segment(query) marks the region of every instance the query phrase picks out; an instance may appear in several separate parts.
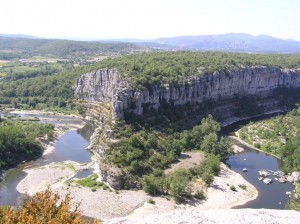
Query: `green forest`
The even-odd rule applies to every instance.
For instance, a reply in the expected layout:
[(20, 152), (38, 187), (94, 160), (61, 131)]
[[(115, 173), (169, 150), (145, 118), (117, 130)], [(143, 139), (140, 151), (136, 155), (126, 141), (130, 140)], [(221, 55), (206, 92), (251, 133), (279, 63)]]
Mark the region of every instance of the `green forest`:
[(239, 68), (239, 66), (267, 65), (282, 68), (300, 68), (300, 55), (276, 54), (265, 55), (261, 54), (232, 53), (216, 52), (200, 52), (178, 51), (176, 52), (145, 53), (137, 55), (133, 55), (105, 60), (98, 64), (98, 68), (117, 68), (123, 76), (125, 78), (130, 81), (132, 87), (138, 89), (149, 88), (153, 85), (170, 84), (183, 84), (191, 78), (202, 76), (205, 72), (212, 71), (222, 71), (229, 68)]
[[(43, 68), (37, 71), (28, 73), (24, 73), (17, 75), (13, 74), (7, 76), (0, 81), (0, 103), (5, 105), (10, 104), (12, 107), (30, 109), (61, 108), (64, 110), (78, 110), (72, 102), (74, 96), (73, 91), (73, 87), (77, 79), (83, 74), (94, 68), (90, 66), (85, 66), (83, 67), (66, 69), (66, 67), (59, 72), (55, 68), (47, 70), (43, 70)], [(33, 74), (33, 73), (38, 75), (33, 75), (29, 78), (29, 74)]]
[(36, 55), (52, 57), (59, 57), (71, 59), (82, 58), (80, 59), (87, 58), (97, 55), (122, 55), (127, 54), (134, 50), (142, 50), (143, 48), (130, 43), (107, 42), (87, 41), (73, 41), (69, 40), (49, 39), (35, 39), (13, 38), (0, 37), (0, 60), (9, 60), (25, 58), (29, 58)]
[(282, 168), (286, 173), (291, 172), (296, 170), (300, 170), (300, 109), (299, 107), (285, 114), (269, 119), (253, 123), (253, 122), (243, 127), (239, 132), (240, 137), (245, 141), (251, 144), (257, 148), (267, 153), (270, 153), (276, 156), (282, 160)]
[(39, 138), (46, 138), (47, 140), (51, 140), (54, 126), (50, 124), (45, 124), (30, 122), (19, 122), (7, 120), (2, 120), (0, 123), (0, 171), (5, 168), (10, 168), (8, 167), (14, 166), (23, 161), (31, 160), (35, 158), (40, 155), (43, 151), (41, 144), (36, 140)]
[[(194, 126), (192, 129), (179, 132), (170, 130), (170, 128), (167, 133), (162, 130), (155, 129), (155, 126), (147, 126), (142, 120), (132, 120), (126, 123), (119, 120), (115, 125), (113, 129), (114, 133), (112, 137), (118, 139), (118, 141), (110, 144), (106, 154), (106, 163), (114, 165), (121, 168), (125, 171), (125, 178), (124, 188), (127, 189), (134, 187), (137, 183), (141, 184), (146, 192), (154, 195), (161, 194), (169, 194), (179, 201), (184, 201), (186, 197), (191, 195), (187, 188), (189, 183), (193, 178), (200, 177), (209, 185), (213, 181), (213, 177), (218, 174), (220, 167), (220, 162), (225, 160), (233, 153), (230, 141), (226, 138), (218, 137), (218, 133), (220, 129), (219, 123), (213, 120), (211, 115), (201, 121), (201, 124)], [(206, 162), (202, 162), (190, 170), (180, 170), (171, 175), (165, 176), (164, 171), (173, 163), (177, 161), (180, 154), (187, 151), (198, 151), (207, 154)]]
[(185, 83), (189, 78), (203, 75), (206, 71), (223, 70), (229, 67), (234, 68), (243, 65), (268, 65), (272, 66), (294, 68), (300, 67), (300, 56), (296, 55), (269, 55), (213, 52), (185, 52), (172, 52), (150, 53), (137, 54), (126, 56), (109, 58), (97, 63), (82, 66), (75, 68), (70, 64), (44, 64), (37, 68), (20, 67), (16, 65), (8, 70), (3, 71), (6, 75), (0, 79), (0, 104), (9, 104), (14, 107), (33, 108), (39, 109), (46, 108), (61, 108), (64, 110), (79, 110), (72, 101), (74, 99), (73, 88), (78, 78), (84, 73), (101, 68), (117, 68), (124, 78), (130, 81), (133, 88), (149, 88), (153, 85)]

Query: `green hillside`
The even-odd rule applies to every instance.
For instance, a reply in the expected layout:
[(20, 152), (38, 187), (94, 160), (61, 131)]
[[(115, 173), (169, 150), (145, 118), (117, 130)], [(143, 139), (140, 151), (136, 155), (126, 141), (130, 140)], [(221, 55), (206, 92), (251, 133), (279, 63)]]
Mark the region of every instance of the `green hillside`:
[(89, 56), (99, 55), (126, 54), (136, 50), (140, 50), (144, 48), (128, 43), (121, 43), (115, 42), (111, 43), (105, 42), (79, 41), (64, 40), (54, 39), (34, 39), (14, 38), (0, 37), (0, 59), (6, 60), (10, 60), (16, 58), (26, 58), (38, 55), (48, 56), (55, 57), (72, 58), (80, 56), (82, 58)]

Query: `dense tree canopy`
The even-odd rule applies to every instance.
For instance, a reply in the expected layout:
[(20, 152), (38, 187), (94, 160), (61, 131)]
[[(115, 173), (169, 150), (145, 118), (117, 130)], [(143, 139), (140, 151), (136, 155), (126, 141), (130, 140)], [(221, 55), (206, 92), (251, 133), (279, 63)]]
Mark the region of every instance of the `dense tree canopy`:
[(40, 144), (36, 140), (37, 137), (46, 136), (47, 134), (49, 138), (51, 138), (53, 129), (53, 125), (46, 124), (30, 123), (12, 123), (2, 122), (0, 125), (0, 169), (15, 165), (24, 160), (28, 160), (32, 159), (38, 155), (42, 154), (42, 148)]
[(200, 76), (209, 71), (222, 70), (229, 68), (239, 68), (239, 66), (260, 65), (267, 65), (281, 67), (296, 68), (300, 68), (300, 56), (296, 55), (270, 55), (214, 52), (186, 52), (181, 51), (177, 52), (146, 53), (106, 59), (98, 63), (78, 68), (67, 68), (53, 67), (46, 65), (37, 70), (24, 71), (14, 72), (10, 75), (0, 79), (0, 104), (26, 105), (31, 108), (35, 108), (37, 106), (42, 108), (49, 107), (74, 108), (70, 101), (74, 98), (73, 87), (77, 79), (83, 74), (96, 69), (103, 68), (117, 68), (122, 77), (130, 81), (133, 88), (150, 88), (154, 85), (173, 84), (182, 84), (194, 77)]
[(300, 56), (296, 55), (268, 54), (270, 55), (257, 54), (235, 53), (213, 52), (196, 52), (179, 51), (175, 52), (146, 53), (137, 55), (131, 55), (123, 57), (104, 60), (98, 66), (102, 68), (117, 68), (123, 76), (130, 80), (134, 88), (142, 88), (149, 87), (153, 85), (185, 83), (190, 78), (203, 75), (205, 72), (218, 70), (219, 71), (229, 68), (236, 68), (240, 66), (265, 65), (274, 66), (281, 68), (300, 68)]
[(281, 115), (267, 120), (256, 122), (243, 127), (239, 132), (242, 139), (268, 153), (271, 153), (278, 157), (282, 159), (283, 163), (283, 167), (284, 171), (289, 172), (296, 170), (300, 171), (300, 108), (298, 108), (293, 110), (285, 115)]
[[(163, 170), (169, 167), (169, 165), (177, 160), (179, 155), (184, 151), (199, 150), (209, 154), (217, 155), (219, 160), (226, 160), (232, 153), (232, 149), (230, 141), (225, 138), (219, 138), (217, 135), (220, 129), (220, 125), (215, 121), (213, 119), (211, 115), (202, 120), (201, 124), (197, 125), (190, 130), (186, 130), (182, 132), (164, 132), (150, 128), (151, 129), (145, 129), (144, 125), (140, 126), (133, 123), (126, 124), (120, 120), (115, 126), (113, 137), (117, 137), (119, 140), (110, 144), (109, 148), (106, 152), (107, 156), (106, 158), (107, 162), (111, 163), (125, 170), (127, 174), (127, 177), (125, 185), (130, 186), (132, 181), (139, 181), (145, 175), (152, 175), (159, 177), (163, 174)], [(150, 189), (149, 192), (161, 192), (161, 189)], [(148, 183), (150, 183), (149, 178), (144, 180)], [(208, 172), (213, 175), (217, 172)], [(161, 183), (159, 179), (154, 181)], [(134, 176), (136, 178), (130, 178)]]

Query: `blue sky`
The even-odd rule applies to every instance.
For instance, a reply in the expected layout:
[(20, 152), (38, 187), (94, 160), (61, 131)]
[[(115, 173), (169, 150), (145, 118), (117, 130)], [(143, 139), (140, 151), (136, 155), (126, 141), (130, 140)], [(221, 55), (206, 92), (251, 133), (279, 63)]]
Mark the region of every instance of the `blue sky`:
[(19, 33), (45, 37), (88, 39), (133, 38), (152, 39), (160, 37), (166, 37), (186, 35), (221, 34), (234, 32), (239, 33), (248, 33), (254, 35), (265, 34), (285, 39), (291, 39), (300, 40), (300, 0), (150, 0), (74, 0), (0, 0), (0, 33), (10, 33), (15, 34)]

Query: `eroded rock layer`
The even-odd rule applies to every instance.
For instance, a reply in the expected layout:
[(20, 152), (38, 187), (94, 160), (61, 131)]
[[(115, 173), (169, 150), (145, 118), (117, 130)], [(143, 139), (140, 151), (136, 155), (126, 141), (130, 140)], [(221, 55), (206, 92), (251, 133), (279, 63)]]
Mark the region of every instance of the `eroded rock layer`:
[[(117, 70), (113, 69), (101, 69), (83, 75), (77, 82), (75, 88), (75, 95), (85, 100), (100, 102), (112, 102), (112, 116), (123, 118), (126, 113), (133, 113), (137, 115), (143, 115), (146, 110), (152, 109), (156, 110), (164, 104), (169, 104), (173, 106), (186, 105), (194, 105), (196, 109), (203, 110), (203, 105), (208, 102), (212, 105), (218, 105), (220, 109), (213, 108), (210, 112), (218, 117), (226, 118), (226, 116), (230, 116), (233, 110), (227, 111), (227, 107), (234, 108), (236, 105), (235, 101), (243, 97), (256, 97), (257, 101), (261, 100), (272, 95), (274, 91), (279, 88), (296, 88), (300, 87), (300, 69), (281, 69), (274, 67), (256, 66), (246, 67), (234, 68), (223, 71), (208, 72), (201, 75), (195, 74), (195, 78), (188, 80), (183, 84), (173, 85), (153, 86), (149, 89), (135, 90), (131, 88), (129, 82), (124, 80)], [(221, 112), (215, 110), (223, 110)]]

